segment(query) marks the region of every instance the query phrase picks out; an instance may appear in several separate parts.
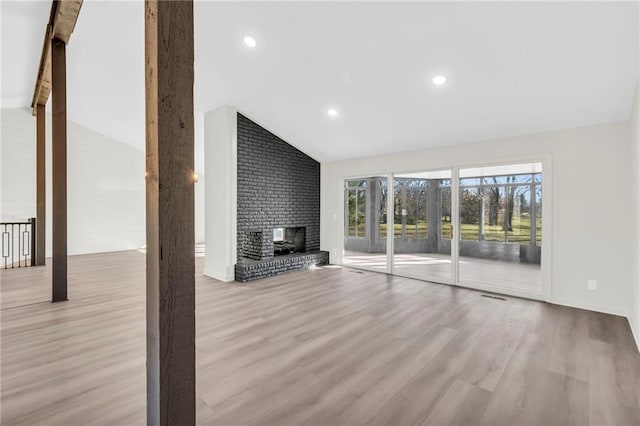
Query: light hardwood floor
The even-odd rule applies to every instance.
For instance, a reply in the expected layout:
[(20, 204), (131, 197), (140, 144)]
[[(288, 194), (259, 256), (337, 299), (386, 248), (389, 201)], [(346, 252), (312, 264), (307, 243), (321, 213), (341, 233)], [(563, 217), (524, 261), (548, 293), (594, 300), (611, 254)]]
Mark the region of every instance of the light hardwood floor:
[[(293, 273), (247, 284), (223, 283), (201, 276), (203, 258), (197, 258), (197, 417), (200, 424), (235, 425), (476, 425), (640, 425), (640, 358), (624, 318), (513, 298), (503, 301), (482, 297), (480, 292), (385, 275), (334, 267)], [(2, 271), (2, 349), (2, 424), (86, 425), (91, 424), (145, 424), (145, 353), (144, 254), (137, 251), (70, 257), (69, 262), (69, 302), (48, 304), (50, 267)]]

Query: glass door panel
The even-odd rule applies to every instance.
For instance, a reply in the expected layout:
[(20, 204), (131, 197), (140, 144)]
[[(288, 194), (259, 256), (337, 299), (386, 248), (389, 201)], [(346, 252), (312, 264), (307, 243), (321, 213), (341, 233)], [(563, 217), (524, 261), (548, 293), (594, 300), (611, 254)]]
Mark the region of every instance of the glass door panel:
[(452, 227), (451, 220), (451, 170), (394, 175), (393, 181), (394, 234), (393, 270), (394, 274), (448, 283), (452, 283), (451, 238)]
[(385, 272), (387, 271), (387, 228), (386, 224), (387, 218), (386, 204), (387, 200), (387, 177), (368, 177), (367, 178), (351, 179), (345, 180), (344, 200), (345, 206), (345, 224), (344, 241), (343, 264), (349, 266)]
[(459, 282), (464, 285), (490, 287), (532, 295), (540, 295), (542, 286), (541, 259), (542, 241), (541, 237), (542, 225), (541, 209), (542, 181), (542, 163), (526, 164), (460, 169), (459, 192), (459, 218), (460, 222), (459, 245)]

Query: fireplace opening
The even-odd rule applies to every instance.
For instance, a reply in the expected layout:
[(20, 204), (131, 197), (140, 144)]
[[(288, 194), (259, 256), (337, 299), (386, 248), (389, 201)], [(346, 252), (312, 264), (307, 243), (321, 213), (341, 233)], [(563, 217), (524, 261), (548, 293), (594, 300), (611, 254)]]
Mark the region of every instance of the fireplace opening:
[(279, 256), (294, 253), (302, 253), (306, 251), (306, 227), (282, 227), (280, 228), (274, 228), (273, 233), (274, 256)]

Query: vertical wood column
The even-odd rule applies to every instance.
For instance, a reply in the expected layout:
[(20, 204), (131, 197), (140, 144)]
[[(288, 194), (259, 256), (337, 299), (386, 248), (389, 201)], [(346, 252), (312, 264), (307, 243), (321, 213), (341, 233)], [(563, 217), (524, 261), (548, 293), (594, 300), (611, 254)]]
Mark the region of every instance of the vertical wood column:
[(66, 106), (66, 43), (54, 37), (51, 42), (52, 109), (52, 275), (53, 279), (52, 286), (52, 302), (67, 301), (67, 294), (67, 149)]
[(36, 233), (36, 245), (32, 249), (36, 260), (35, 264), (39, 266), (45, 265), (46, 247), (46, 157), (45, 153), (46, 137), (46, 111), (44, 105), (38, 104), (36, 108), (36, 230), (31, 231)]
[(193, 104), (194, 63), (193, 20), (193, 2), (146, 0), (145, 5), (146, 163), (147, 281), (146, 293), (147, 313), (147, 425), (195, 424), (195, 308), (194, 203), (194, 127)]

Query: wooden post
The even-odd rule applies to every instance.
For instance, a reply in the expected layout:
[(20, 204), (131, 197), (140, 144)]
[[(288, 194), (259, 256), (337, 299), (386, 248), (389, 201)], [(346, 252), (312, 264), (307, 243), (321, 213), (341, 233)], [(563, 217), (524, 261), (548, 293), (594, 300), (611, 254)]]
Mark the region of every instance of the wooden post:
[(147, 425), (195, 424), (195, 308), (194, 203), (194, 126), (193, 103), (194, 65), (193, 20), (193, 2), (146, 0), (145, 5), (146, 163), (147, 281)]
[(46, 159), (45, 151), (46, 135), (46, 113), (45, 106), (41, 104), (37, 104), (36, 109), (36, 229), (31, 231), (35, 233), (36, 241), (36, 245), (32, 248), (35, 259), (35, 265), (41, 266), (45, 265), (46, 235)]
[(54, 37), (51, 41), (52, 110), (52, 236), (52, 302), (68, 301), (67, 296), (67, 145), (66, 112), (66, 47), (65, 42)]

